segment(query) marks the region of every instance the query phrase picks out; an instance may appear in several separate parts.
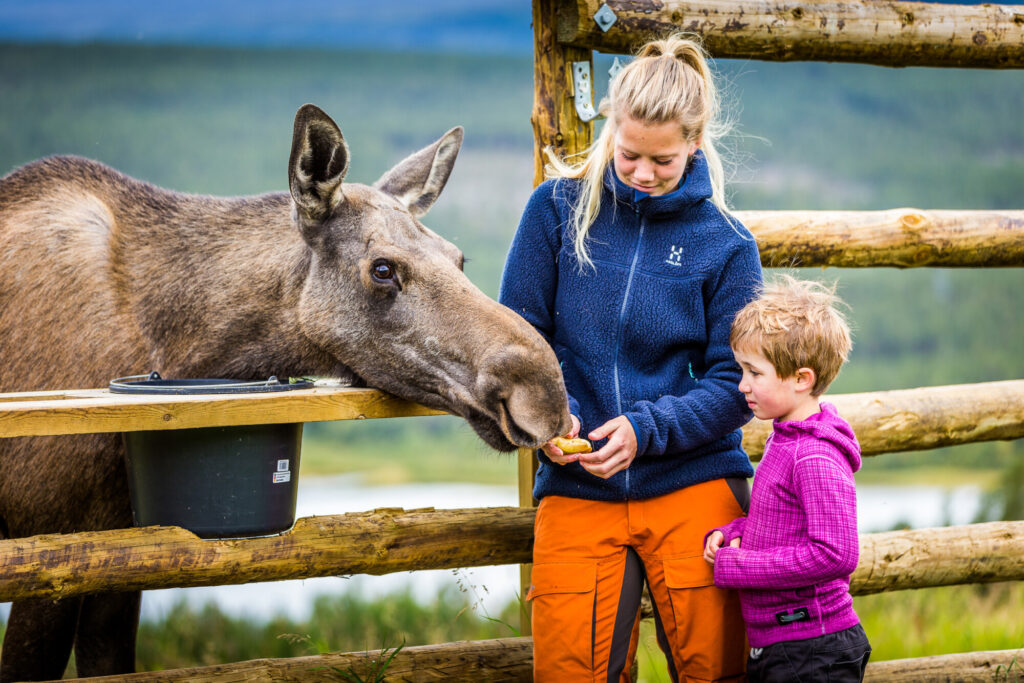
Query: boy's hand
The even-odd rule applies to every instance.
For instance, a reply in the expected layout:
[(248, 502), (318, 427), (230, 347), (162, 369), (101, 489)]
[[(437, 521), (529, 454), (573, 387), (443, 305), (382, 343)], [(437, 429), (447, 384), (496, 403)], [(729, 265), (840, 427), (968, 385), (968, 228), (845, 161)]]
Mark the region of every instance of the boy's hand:
[[(559, 448), (552, 443), (551, 440), (541, 446), (542, 451), (556, 464), (563, 465), (579, 460), (579, 454), (566, 454)], [(580, 429), (580, 422), (576, 415), (570, 415), (572, 423), (572, 428), (568, 434), (564, 435), (567, 438), (576, 438)]]
[[(713, 565), (715, 560), (715, 556), (720, 548), (724, 540), (724, 536), (721, 531), (716, 530), (709, 535), (707, 541), (704, 553), (704, 558), (708, 563)], [(741, 538), (736, 536), (729, 544), (730, 547), (740, 548)]]
[(715, 556), (721, 545), (724, 540), (724, 536), (721, 531), (715, 530), (708, 536), (704, 552), (704, 558), (708, 563), (713, 565)]

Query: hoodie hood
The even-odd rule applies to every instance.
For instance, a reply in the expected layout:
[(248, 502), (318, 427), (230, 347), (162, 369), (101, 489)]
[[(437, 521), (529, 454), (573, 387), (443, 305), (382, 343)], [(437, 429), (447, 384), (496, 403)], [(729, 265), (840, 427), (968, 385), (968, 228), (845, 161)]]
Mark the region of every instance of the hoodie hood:
[(604, 185), (617, 202), (635, 208), (645, 215), (662, 216), (678, 213), (686, 207), (711, 198), (713, 192), (707, 163), (702, 150), (697, 150), (691, 158), (678, 187), (672, 192), (663, 195), (653, 196), (634, 189), (618, 178), (613, 164), (609, 163), (605, 174)]
[(844, 454), (854, 473), (860, 469), (862, 462), (859, 444), (852, 428), (838, 413), (834, 405), (827, 402), (820, 402), (820, 411), (801, 421), (774, 422), (774, 430), (780, 437), (797, 438), (804, 433), (831, 443)]

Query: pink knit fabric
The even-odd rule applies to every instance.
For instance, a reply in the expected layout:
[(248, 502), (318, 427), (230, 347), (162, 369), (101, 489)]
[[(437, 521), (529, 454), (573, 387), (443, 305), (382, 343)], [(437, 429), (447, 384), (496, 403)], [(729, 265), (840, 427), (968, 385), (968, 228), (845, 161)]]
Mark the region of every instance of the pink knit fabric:
[[(738, 589), (751, 647), (764, 647), (775, 642), (806, 639), (840, 631), (859, 623), (849, 592), (849, 578), (856, 567), (859, 553), (854, 476), (861, 464), (859, 445), (850, 425), (838, 415), (833, 404), (822, 402), (820, 412), (803, 421), (775, 422), (753, 482), (749, 515), (720, 528), (726, 540), (717, 554), (713, 573), (717, 587)], [(740, 548), (727, 547), (729, 540), (741, 537)]]

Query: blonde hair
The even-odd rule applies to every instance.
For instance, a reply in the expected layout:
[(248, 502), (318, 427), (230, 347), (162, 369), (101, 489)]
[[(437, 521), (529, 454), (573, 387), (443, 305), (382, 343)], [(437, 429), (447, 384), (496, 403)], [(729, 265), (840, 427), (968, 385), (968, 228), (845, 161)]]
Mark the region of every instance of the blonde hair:
[(845, 317), (836, 306), (844, 304), (835, 294), (835, 285), (827, 287), (818, 282), (798, 280), (788, 275), (777, 275), (771, 283), (763, 286), (760, 296), (740, 310), (733, 322), (730, 337), (730, 346), (734, 349), (761, 353), (772, 365), (780, 378), (793, 377), (799, 368), (809, 368), (815, 371), (816, 379), (811, 391), (811, 396), (821, 396), (835, 378), (846, 361), (852, 348), (851, 332)]
[(609, 84), (608, 95), (600, 102), (599, 109), (607, 118), (598, 139), (585, 151), (581, 163), (570, 164), (545, 149), (548, 160), (546, 176), (580, 179), (580, 192), (573, 211), (574, 250), (580, 265), (593, 265), (586, 247), (586, 236), (600, 209), (604, 176), (614, 153), (614, 139), (619, 118), (625, 116), (649, 125), (674, 121), (680, 122), (684, 139), (691, 144), (699, 142), (708, 166), (712, 188), (712, 202), (728, 217), (729, 211), (725, 197), (725, 175), (721, 158), (714, 142), (723, 135), (727, 126), (719, 121), (719, 98), (705, 50), (695, 38), (675, 34), (667, 38), (649, 42), (640, 49), (635, 59), (619, 71)]

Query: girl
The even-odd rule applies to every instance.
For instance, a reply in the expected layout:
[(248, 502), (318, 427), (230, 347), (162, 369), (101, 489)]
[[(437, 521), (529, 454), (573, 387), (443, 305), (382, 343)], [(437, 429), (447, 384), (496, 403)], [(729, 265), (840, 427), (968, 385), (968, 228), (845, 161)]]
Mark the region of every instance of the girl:
[(730, 680), (743, 676), (746, 645), (737, 596), (714, 586), (712, 571), (702, 558), (704, 532), (744, 513), (752, 470), (738, 430), (752, 416), (736, 386), (741, 375), (728, 345), (732, 316), (752, 297), (762, 278), (755, 240), (725, 208), (722, 164), (715, 150), (717, 95), (705, 53), (695, 41), (675, 36), (645, 45), (636, 58), (614, 78), (601, 108), (608, 120), (581, 164), (571, 166), (552, 158), (550, 176), (530, 198), (511, 247), (502, 280), (500, 300), (535, 326), (553, 347), (562, 365), (573, 422), (572, 437), (583, 431), (600, 448), (589, 454), (566, 454), (549, 442), (544, 446), (533, 495), (540, 500), (535, 530), (532, 583), (535, 681), (625, 680), (637, 646), (640, 597), (645, 580), (654, 603), (657, 633), (673, 679)]

